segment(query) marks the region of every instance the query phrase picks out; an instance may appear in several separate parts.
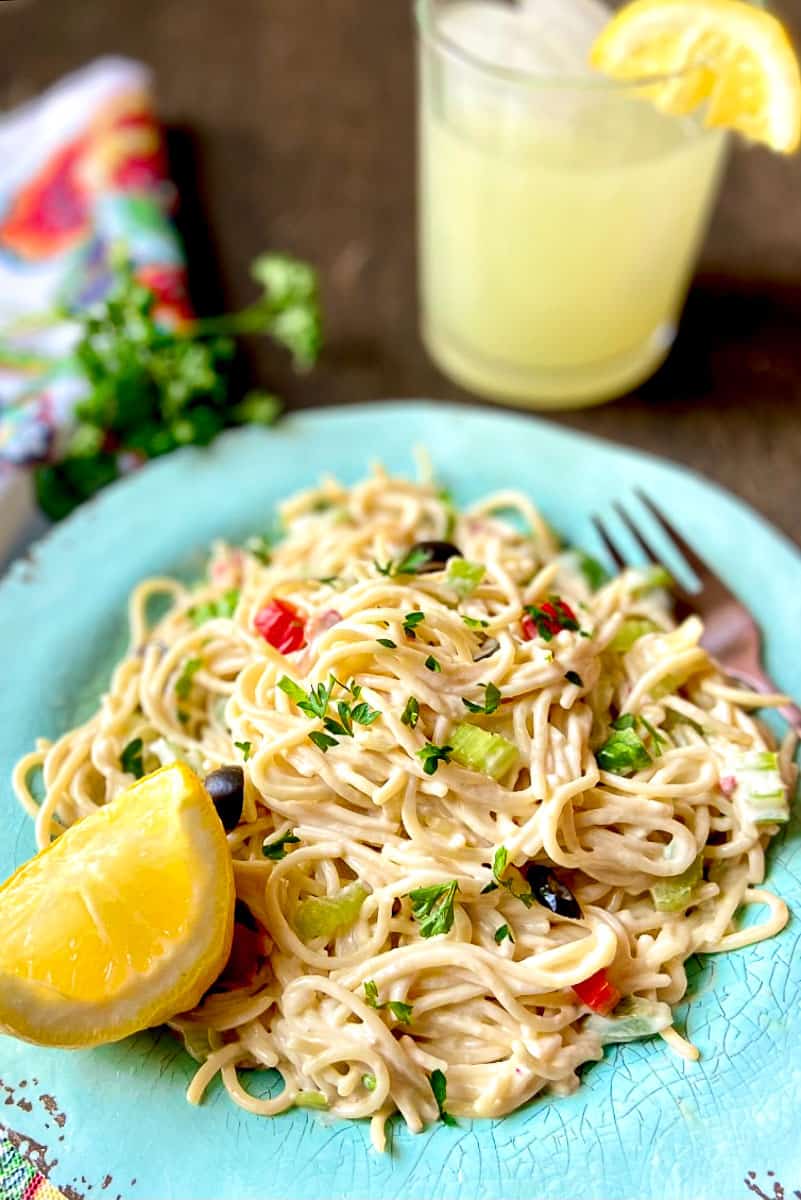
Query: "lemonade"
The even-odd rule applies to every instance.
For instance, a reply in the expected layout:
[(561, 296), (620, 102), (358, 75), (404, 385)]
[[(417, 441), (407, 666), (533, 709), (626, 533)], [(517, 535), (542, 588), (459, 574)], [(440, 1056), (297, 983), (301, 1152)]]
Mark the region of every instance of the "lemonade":
[(434, 359), (450, 376), (479, 393), (535, 407), (560, 407), (597, 402), (619, 394), (649, 376), (668, 351), (714, 199), (725, 152), (725, 134), (703, 130), (694, 116), (667, 116), (645, 100), (637, 86), (616, 84), (592, 75), (586, 65), (590, 44), (610, 14), (593, 0), (530, 0), (514, 7), (484, 0), (423, 1), (421, 14), (420, 273), (423, 337)]

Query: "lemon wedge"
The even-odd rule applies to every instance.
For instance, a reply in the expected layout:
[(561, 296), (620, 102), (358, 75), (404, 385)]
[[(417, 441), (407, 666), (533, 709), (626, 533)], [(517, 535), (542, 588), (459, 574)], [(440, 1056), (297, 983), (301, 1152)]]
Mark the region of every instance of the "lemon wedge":
[(589, 55), (593, 66), (608, 75), (621, 80), (660, 77), (646, 89), (648, 96), (667, 112), (685, 113), (705, 102), (705, 124), (734, 130), (781, 153), (793, 153), (801, 140), (801, 73), (796, 55), (782, 24), (768, 12), (742, 0), (633, 0), (615, 15), (596, 40)]
[(38, 1044), (75, 1048), (115, 1041), (193, 1007), (223, 969), (231, 949), (235, 893), (232, 862), (222, 824), (200, 779), (184, 764), (174, 763), (146, 776), (105, 807), (79, 821), (23, 866), (0, 888), (0, 1031)]

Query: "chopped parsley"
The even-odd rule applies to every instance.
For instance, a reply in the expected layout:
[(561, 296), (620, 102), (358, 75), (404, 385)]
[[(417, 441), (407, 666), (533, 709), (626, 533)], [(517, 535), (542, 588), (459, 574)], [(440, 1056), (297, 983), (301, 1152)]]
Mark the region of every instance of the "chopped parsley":
[(246, 551), (264, 565), (268, 565), (270, 563), (273, 546), (272, 540), (266, 535), (261, 534), (249, 537), (244, 545)]
[(284, 858), (287, 853), (287, 846), (300, 843), (300, 839), (290, 831), (274, 841), (267, 840), (263, 843), (262, 850), (263, 856), (272, 861), (278, 861)]
[(662, 747), (665, 743), (665, 739), (661, 736), (650, 722), (645, 717), (639, 716), (639, 721), (646, 730), (652, 740), (653, 746), (653, 752), (658, 758), (662, 753)]
[(226, 591), (223, 596), (216, 600), (207, 601), (189, 608), (187, 615), (197, 627), (209, 620), (222, 617), (232, 618), (239, 601), (240, 595), (239, 589), (234, 588)]
[(362, 1084), (366, 1090), (371, 1092), (375, 1090), (377, 1085), (376, 1075), (370, 1073), (362, 1075)]
[(437, 659), (433, 655), (429, 655), (425, 660), (424, 664), (427, 669), (433, 672), (441, 672), (441, 665)]
[(389, 1009), (397, 1021), (404, 1024), (411, 1023), (413, 1012), (413, 1005), (394, 1000), (379, 1002), (377, 986), (373, 980), (364, 981), (365, 1000), (368, 1005), (376, 1010)]
[(413, 638), (415, 637), (415, 629), (425, 618), (425, 613), (421, 611), (415, 611), (406, 614), (403, 621), (403, 630), (406, 636)]
[(427, 938), (446, 933), (452, 928), (454, 917), (454, 900), (459, 887), (457, 879), (441, 884), (436, 884), (416, 889), (408, 894), (412, 904), (412, 915), (419, 924), (421, 936)]
[(419, 701), (413, 696), (408, 697), (404, 710), (401, 716), (401, 722), (413, 730), (416, 726), (419, 718)]
[(442, 503), (446, 513), (446, 525), (442, 536), (447, 540), (453, 536), (455, 529), (457, 517), (457, 513), (452, 492), (446, 487), (441, 487), (437, 493), (437, 497)]
[(396, 563), (391, 559), (384, 565), (374, 559), (374, 565), (379, 574), (388, 577), (403, 575), (414, 574), (429, 563), (433, 556), (433, 549), (425, 547), (414, 547)]
[(496, 944), (500, 945), (504, 940), (508, 939), (513, 945), (515, 940), (508, 925), (509, 924), (503, 924), (495, 931), (494, 938)]
[(439, 746), (429, 742), (421, 749), (416, 752), (417, 756), (422, 760), (424, 773), (428, 775), (432, 775), (436, 772), (440, 762), (446, 763), (450, 761), (450, 756), (452, 747), (448, 745), (443, 745)]
[(374, 709), (365, 701), (363, 701), (351, 708), (351, 719), (362, 726), (369, 726), (373, 724), (381, 714), (379, 710)]
[(138, 780), (145, 774), (143, 763), (143, 739), (139, 737), (130, 741), (123, 749), (120, 756), (120, 764), (123, 771), (134, 776)]
[(329, 676), (328, 684), (319, 684), (315, 689), (313, 685), (308, 693), (297, 683), (285, 675), (278, 680), (278, 687), (283, 691), (297, 704), (298, 708), (309, 716), (321, 719), (325, 717), (336, 680), (333, 675)]
[[(501, 844), (495, 852), (492, 865), (493, 880), (483, 888), (481, 894), (489, 893), (501, 887), (508, 891), (513, 897), (521, 901), (526, 908), (530, 908), (534, 902), (536, 898), (531, 891), (525, 892), (514, 891), (514, 878), (507, 878), (506, 873), (508, 865), (509, 856), (507, 848)], [(514, 875), (519, 880), (521, 876), (519, 871), (515, 870)], [(496, 941), (500, 940), (496, 933)], [(509, 933), (510, 940), (514, 940)]]
[(239, 742), (234, 742), (235, 747), (241, 751), (243, 756), (243, 760), (247, 762), (251, 756), (252, 744), (250, 741), (243, 741)]
[(193, 656), (185, 661), (175, 683), (175, 694), (182, 700), (188, 699), (192, 686), (192, 681), (195, 674), (202, 668), (203, 664), (202, 659)]
[(548, 643), (557, 634), (564, 630), (575, 632), (579, 630), (579, 624), (573, 611), (568, 604), (557, 596), (551, 596), (548, 601), (539, 606), (529, 605), (525, 606), (525, 611), (530, 617), (536, 627), (538, 635)]
[(319, 731), (311, 731), (308, 736), (313, 743), (324, 753), (329, 749), (338, 744), (336, 738), (328, 734), (318, 730)]
[(579, 556), (578, 562), (579, 568), (590, 590), (594, 592), (600, 589), (609, 579), (609, 574), (599, 561), (592, 556), (582, 552)]
[(439, 1115), (439, 1119), (445, 1124), (454, 1127), (457, 1123), (455, 1119), (446, 1109), (447, 1087), (445, 1074), (439, 1069), (435, 1069), (430, 1075), (429, 1080), (432, 1091), (438, 1107)]
[(483, 704), (479, 704), (462, 696), (462, 702), (468, 710), (474, 713), (482, 713), (490, 715), (498, 709), (501, 695), (499, 690), (495, 684), (491, 682), (487, 684), (478, 686), (485, 687), (485, 698)]
[(493, 875), (496, 881), (500, 882), (508, 864), (508, 851), (506, 847), (502, 845), (495, 851), (492, 867)]
[(338, 720), (330, 716), (324, 717), (324, 724), (327, 731), (339, 737), (354, 737), (353, 723), (369, 726), (375, 722), (381, 714), (378, 710), (373, 709), (365, 700), (352, 707), (349, 702), (340, 699), (337, 703)]
[(480, 629), (487, 628), (490, 623), (486, 620), (475, 618), (469, 616), (463, 615), (462, 620), (467, 627), (473, 629)]
[(392, 571), (393, 575), (413, 574), (418, 572), (420, 568), (426, 566), (431, 560), (433, 556), (433, 550), (428, 547), (413, 547), (397, 564)]
[(583, 681), (581, 677), (577, 672), (571, 670), (565, 673), (565, 679), (572, 684), (579, 687), (583, 687)]
[(377, 640), (378, 644), (388, 649), (397, 649), (397, 644), (390, 639), (386, 638), (379, 638), (375, 640)]
[[(359, 699), (362, 687), (353, 681), (348, 685), (342, 684), (331, 674), (326, 685), (322, 683), (306, 692), (301, 686), (287, 676), (282, 676), (277, 685), (296, 703), (298, 708), (308, 716), (322, 720), (326, 731), (315, 730), (309, 733), (310, 740), (324, 753), (333, 746), (337, 745), (337, 737), (354, 737), (354, 723), (367, 727), (373, 724), (381, 714), (365, 701)], [(349, 692), (358, 703), (353, 704), (343, 699), (336, 701), (337, 718), (328, 713), (335, 685)]]

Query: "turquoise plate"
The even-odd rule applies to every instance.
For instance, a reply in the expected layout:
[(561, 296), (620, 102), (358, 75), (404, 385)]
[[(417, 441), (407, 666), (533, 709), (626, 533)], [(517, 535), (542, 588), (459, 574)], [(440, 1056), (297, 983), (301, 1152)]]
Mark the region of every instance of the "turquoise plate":
[[(677, 1058), (657, 1040), (617, 1048), (585, 1072), (582, 1089), (567, 1099), (540, 1100), (506, 1119), (437, 1127), (415, 1137), (394, 1122), (391, 1152), (381, 1157), (370, 1148), (367, 1125), (335, 1122), (304, 1111), (267, 1121), (237, 1110), (216, 1083), (200, 1109), (183, 1099), (194, 1066), (168, 1034), (146, 1034), (97, 1051), (44, 1051), (0, 1036), (0, 1120), (23, 1137), (56, 1184), (79, 1196), (132, 1200), (458, 1200), (730, 1200), (797, 1196), (801, 1172), (798, 1099), (801, 1094), (801, 963), (795, 919), (778, 939), (692, 966), (692, 1000), (679, 1014), (703, 1055), (696, 1065)], [(13, 762), (41, 735), (56, 736), (92, 707), (125, 643), (124, 606), (130, 587), (144, 575), (187, 567), (216, 534), (234, 537), (264, 527), (277, 500), (328, 471), (355, 482), (375, 456), (399, 473), (413, 471), (412, 448), (421, 443), (430, 450), (438, 475), (463, 502), (510, 484), (527, 490), (567, 539), (597, 550), (588, 515), (642, 485), (669, 510), (694, 543), (753, 609), (767, 635), (768, 667), (784, 690), (801, 694), (801, 557), (790, 544), (738, 501), (676, 466), (519, 416), (407, 402), (295, 416), (272, 432), (246, 430), (223, 437), (209, 450), (179, 452), (112, 488), (50, 534), (0, 585), (0, 821), (0, 878), (35, 850), (31, 825), (17, 807), (7, 783)], [(770, 858), (770, 883), (801, 914), (801, 842), (797, 818)]]

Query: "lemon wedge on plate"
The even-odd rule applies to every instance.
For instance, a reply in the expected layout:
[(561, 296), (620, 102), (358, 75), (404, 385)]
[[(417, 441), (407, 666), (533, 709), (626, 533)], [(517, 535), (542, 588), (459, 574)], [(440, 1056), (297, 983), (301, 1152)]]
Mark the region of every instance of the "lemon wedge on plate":
[(106, 806), (76, 823), (20, 868), (0, 889), (0, 1031), (39, 1044), (75, 1048), (115, 1041), (193, 1007), (222, 970), (229, 955), (233, 933), (234, 892), (233, 867), (223, 827), (204, 785), (187, 766), (176, 762), (143, 778)]
[(589, 55), (592, 65), (606, 74), (621, 80), (656, 78), (645, 93), (666, 112), (685, 113), (705, 102), (706, 125), (729, 128), (784, 154), (794, 152), (801, 140), (801, 74), (798, 61), (784, 27), (772, 14), (743, 0), (633, 0), (615, 15), (596, 40)]

